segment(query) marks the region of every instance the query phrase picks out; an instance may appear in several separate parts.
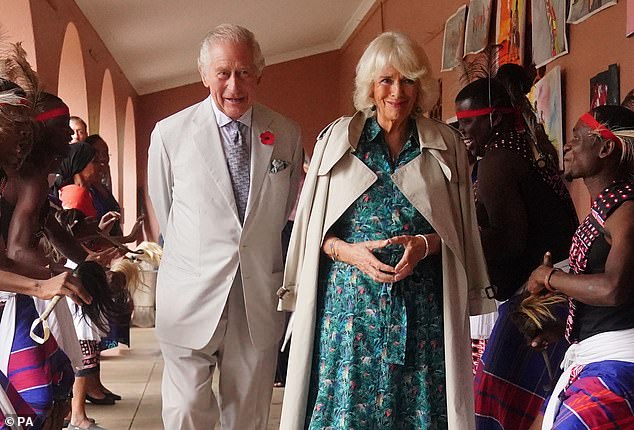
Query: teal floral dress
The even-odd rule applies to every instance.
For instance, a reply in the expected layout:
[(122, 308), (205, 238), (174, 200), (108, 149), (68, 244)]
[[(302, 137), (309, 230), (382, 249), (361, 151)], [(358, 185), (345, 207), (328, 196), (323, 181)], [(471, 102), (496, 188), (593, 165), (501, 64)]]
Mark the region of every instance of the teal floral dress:
[[(434, 429), (447, 429), (442, 305), (443, 301), (441, 256), (430, 256), (418, 264), (412, 275), (397, 283), (377, 283), (354, 266), (322, 257), (320, 265), (315, 344), (305, 428), (313, 430)], [(375, 118), (369, 118), (366, 123), (355, 155), (377, 174), (378, 180), (349, 207), (331, 230), (338, 237), (350, 243), (384, 239), (403, 234), (415, 235), (434, 233), (432, 227), (404, 196), (391, 179), (391, 174), (421, 154), (415, 124), (394, 166), (391, 160), (382, 132)], [(403, 246), (392, 246), (374, 251), (378, 259), (394, 267), (403, 256)]]

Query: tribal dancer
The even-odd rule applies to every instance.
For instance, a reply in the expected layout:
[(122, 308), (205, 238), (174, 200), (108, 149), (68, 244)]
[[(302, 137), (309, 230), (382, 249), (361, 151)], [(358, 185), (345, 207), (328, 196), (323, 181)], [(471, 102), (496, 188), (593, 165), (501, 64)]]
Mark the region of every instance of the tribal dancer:
[(571, 273), (564, 273), (545, 263), (532, 272), (528, 286), (529, 291), (535, 294), (558, 292), (568, 296), (570, 304), (566, 327), (566, 338), (571, 344), (561, 365), (563, 372), (550, 398), (543, 418), (542, 429), (566, 430), (596, 428), (625, 429), (634, 427), (634, 317), (632, 310), (634, 303), (634, 154), (634, 113), (621, 106), (600, 106), (581, 116), (573, 130), (573, 138), (564, 147), (564, 165), (567, 180), (582, 178), (593, 201), (590, 213), (575, 232), (570, 252)]

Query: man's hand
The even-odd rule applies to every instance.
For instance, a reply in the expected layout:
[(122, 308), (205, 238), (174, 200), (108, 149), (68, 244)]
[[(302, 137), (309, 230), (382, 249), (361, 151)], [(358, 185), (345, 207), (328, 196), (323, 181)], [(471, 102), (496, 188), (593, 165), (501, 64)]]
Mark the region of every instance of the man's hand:
[(38, 287), (35, 296), (41, 299), (49, 300), (56, 296), (61, 295), (68, 296), (78, 305), (88, 304), (92, 302), (92, 298), (88, 292), (83, 287), (79, 279), (67, 271), (47, 280), (42, 280), (38, 281)]
[(545, 284), (545, 279), (546, 277), (552, 269), (553, 266), (552, 261), (552, 257), (550, 252), (546, 252), (544, 256), (542, 265), (538, 266), (531, 274), (527, 282), (527, 290), (532, 294), (539, 294), (546, 289)]

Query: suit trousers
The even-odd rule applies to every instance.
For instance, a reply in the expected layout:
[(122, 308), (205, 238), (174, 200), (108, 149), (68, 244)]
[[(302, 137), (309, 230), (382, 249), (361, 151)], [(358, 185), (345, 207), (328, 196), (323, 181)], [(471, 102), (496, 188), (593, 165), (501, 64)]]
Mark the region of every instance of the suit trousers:
[[(219, 419), (223, 430), (266, 430), (274, 380), (278, 347), (276, 343), (264, 351), (256, 349), (252, 344), (247, 324), (240, 270), (238, 270), (220, 321), (209, 343), (199, 351), (164, 343), (160, 344), (164, 360), (164, 368), (162, 384), (163, 418), (165, 429), (174, 430), (213, 430)], [(212, 390), (212, 377), (217, 366), (219, 377), (219, 391), (216, 395)]]

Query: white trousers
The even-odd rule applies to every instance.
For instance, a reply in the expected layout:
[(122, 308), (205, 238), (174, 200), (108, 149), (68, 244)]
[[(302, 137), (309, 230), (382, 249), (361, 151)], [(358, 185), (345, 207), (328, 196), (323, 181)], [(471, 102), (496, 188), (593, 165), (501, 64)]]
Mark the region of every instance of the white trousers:
[[(256, 349), (251, 342), (247, 322), (241, 281), (239, 272), (231, 290), (220, 321), (209, 343), (199, 351), (164, 343), (160, 344), (164, 360), (162, 391), (163, 408), (162, 414), (165, 430), (213, 430), (219, 419), (223, 430), (266, 430), (272, 393), (278, 349), (278, 343), (263, 351)], [(219, 372), (219, 391), (216, 395), (212, 390), (212, 376), (217, 365)]]

